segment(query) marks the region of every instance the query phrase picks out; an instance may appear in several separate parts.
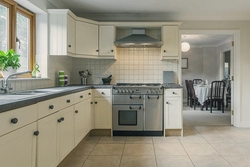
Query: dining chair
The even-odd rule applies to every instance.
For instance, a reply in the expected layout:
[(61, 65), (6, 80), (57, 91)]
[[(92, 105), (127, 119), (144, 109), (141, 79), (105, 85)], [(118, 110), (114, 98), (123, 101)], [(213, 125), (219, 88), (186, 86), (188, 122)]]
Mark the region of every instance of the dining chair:
[(202, 82), (202, 79), (193, 79), (193, 84), (198, 84)]
[(228, 108), (228, 103), (231, 103), (231, 79), (230, 81), (229, 79), (227, 88), (226, 91), (227, 89), (226, 100), (226, 108)]
[(210, 103), (210, 113), (212, 113), (213, 103), (217, 103), (218, 106), (216, 107), (220, 110), (222, 107), (222, 113), (224, 113), (224, 96), (225, 86), (225, 82), (223, 81), (213, 81), (211, 84), (210, 95), (208, 96), (208, 100), (206, 102), (206, 108), (208, 108), (208, 103)]
[(188, 83), (189, 87), (190, 93), (190, 107), (192, 108), (194, 104), (194, 111), (196, 109), (196, 105), (198, 101), (198, 97), (197, 99), (193, 85), (193, 81), (191, 80), (188, 81), (189, 85)]
[(185, 80), (185, 83), (187, 91), (187, 105), (190, 105), (190, 92), (188, 80)]

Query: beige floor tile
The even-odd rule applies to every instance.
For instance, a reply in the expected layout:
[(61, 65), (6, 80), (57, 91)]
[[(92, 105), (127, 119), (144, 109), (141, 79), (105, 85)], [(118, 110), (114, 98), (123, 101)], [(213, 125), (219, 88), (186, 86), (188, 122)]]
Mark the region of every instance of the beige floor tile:
[(210, 143), (224, 143), (235, 142), (227, 136), (223, 134), (202, 134), (203, 137)]
[(201, 134), (217, 134), (222, 133), (215, 127), (217, 126), (194, 126), (195, 129)]
[(100, 144), (100, 143), (104, 144), (102, 143), (113, 144), (124, 144), (126, 140), (126, 137), (110, 137), (105, 136), (101, 137), (101, 138), (98, 143)]
[(154, 155), (154, 151), (153, 144), (125, 144), (125, 146), (123, 154), (124, 155), (130, 156), (131, 155)]
[(88, 157), (89, 156), (79, 156), (75, 155), (73, 156), (72, 156), (66, 164), (60, 167), (81, 167)]
[(190, 156), (190, 157), (192, 161), (195, 166), (196, 167), (231, 167), (231, 165), (221, 156), (211, 156), (205, 155), (207, 156)]
[(250, 160), (249, 155), (245, 156), (229, 155), (223, 157), (234, 167), (249, 167), (250, 165)]
[(168, 156), (156, 156), (157, 162), (158, 167), (194, 167), (191, 161), (188, 156), (182, 155), (178, 155), (172, 156), (174, 155), (170, 155)]
[(151, 137), (127, 137), (126, 143), (131, 144), (149, 144), (153, 143), (153, 138)]
[(89, 156), (88, 159), (87, 159), (82, 167), (119, 167), (121, 159), (121, 156)]
[(249, 143), (239, 143), (240, 146), (244, 148), (250, 152), (250, 140)]
[(178, 143), (180, 144), (176, 143), (178, 144), (173, 143), (171, 144), (172, 143), (166, 144), (167, 143), (163, 144), (154, 144), (155, 152), (156, 155), (187, 155), (186, 152), (183, 147), (182, 144)]
[(121, 162), (121, 167), (156, 167), (156, 163), (155, 156), (123, 156)]
[(220, 143), (212, 144), (213, 147), (222, 155), (250, 155), (250, 152), (244, 148), (242, 147), (238, 144), (233, 142), (234, 143)]
[(185, 150), (186, 150), (188, 155), (219, 155), (219, 153), (209, 144), (191, 144), (187, 143), (189, 144), (184, 143), (183, 145)]
[(101, 136), (90, 136), (86, 138), (83, 142), (84, 144), (84, 142), (87, 143), (98, 143), (99, 139), (100, 141)]
[(180, 142), (178, 138), (179, 137), (153, 137), (153, 143), (157, 144), (161, 144), (168, 143), (166, 144), (172, 143), (179, 144)]
[(250, 135), (245, 133), (246, 134), (225, 134), (230, 137), (229, 138), (236, 142), (237, 143), (248, 143), (250, 140)]
[(205, 138), (200, 135), (198, 136), (190, 136), (178, 137), (181, 143), (192, 144), (208, 144), (208, 142)]
[(97, 144), (85, 142), (83, 143), (81, 143), (75, 153), (75, 155), (90, 155), (91, 151), (93, 150), (96, 145)]
[(91, 155), (122, 155), (123, 150), (124, 148), (124, 144), (97, 144), (94, 149), (91, 153)]

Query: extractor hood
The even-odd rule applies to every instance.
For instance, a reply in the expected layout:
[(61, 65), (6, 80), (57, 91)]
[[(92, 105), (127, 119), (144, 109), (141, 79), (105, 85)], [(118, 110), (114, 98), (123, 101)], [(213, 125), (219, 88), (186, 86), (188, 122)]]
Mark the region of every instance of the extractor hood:
[(118, 40), (113, 43), (119, 48), (126, 48), (133, 47), (137, 48), (148, 47), (154, 48), (161, 47), (162, 45), (162, 41), (155, 39), (145, 34), (145, 29), (132, 29), (132, 35), (130, 35), (124, 38)]

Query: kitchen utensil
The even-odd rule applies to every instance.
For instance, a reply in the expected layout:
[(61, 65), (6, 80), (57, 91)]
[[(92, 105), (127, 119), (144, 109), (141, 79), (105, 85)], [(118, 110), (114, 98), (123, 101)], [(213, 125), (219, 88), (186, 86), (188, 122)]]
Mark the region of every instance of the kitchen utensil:
[(111, 80), (112, 75), (111, 75), (106, 78), (102, 78), (103, 84), (105, 85), (109, 85), (112, 79)]

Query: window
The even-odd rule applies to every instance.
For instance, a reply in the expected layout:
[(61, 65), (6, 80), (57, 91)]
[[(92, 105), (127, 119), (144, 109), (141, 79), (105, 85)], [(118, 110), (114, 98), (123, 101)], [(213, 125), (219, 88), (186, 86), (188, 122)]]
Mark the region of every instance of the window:
[(2, 50), (6, 51), (8, 47), (8, 42), (7, 44), (8, 36), (8, 30), (7, 32), (8, 28), (8, 8), (0, 4), (0, 40), (1, 38), (0, 43), (0, 50)]
[(18, 4), (11, 0), (0, 0), (0, 50), (6, 51), (10, 49), (14, 49), (20, 56), (20, 60), (21, 66), (17, 71), (22, 71), (33, 70), (33, 65), (35, 61), (35, 39), (34, 41), (35, 35), (35, 14), (20, 6)]

